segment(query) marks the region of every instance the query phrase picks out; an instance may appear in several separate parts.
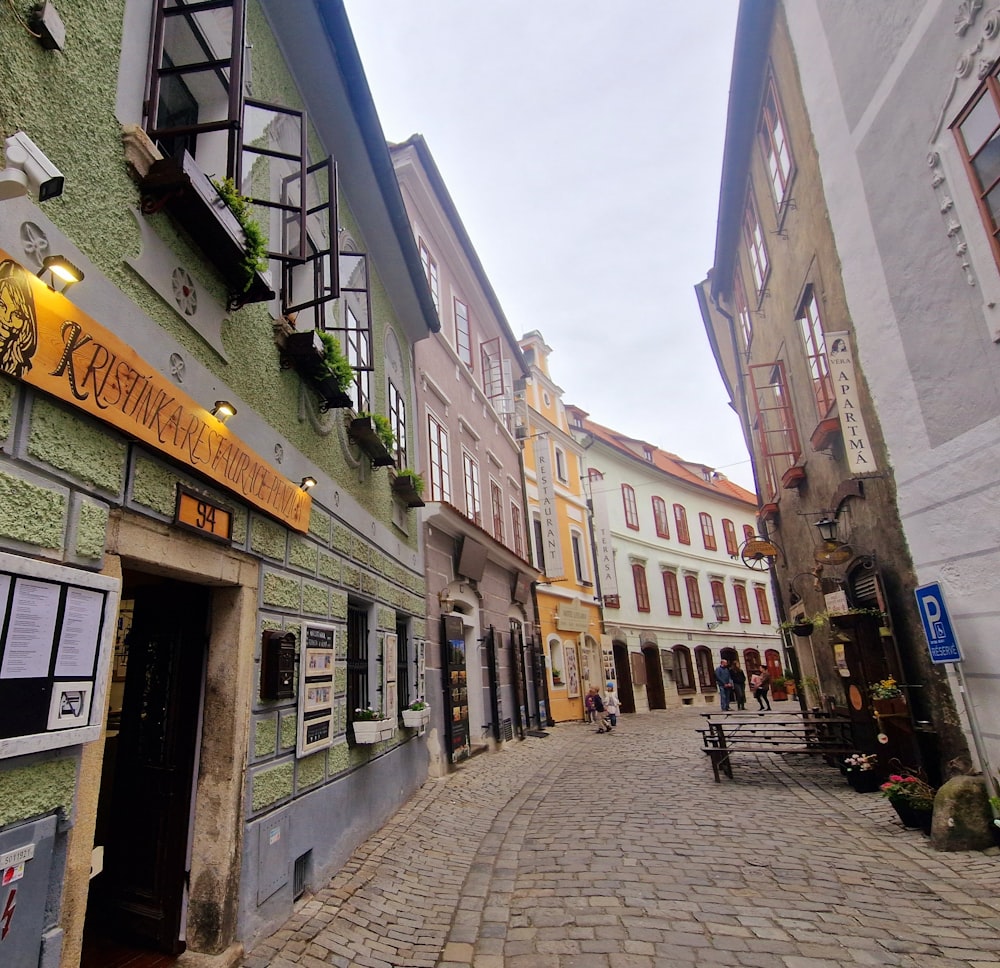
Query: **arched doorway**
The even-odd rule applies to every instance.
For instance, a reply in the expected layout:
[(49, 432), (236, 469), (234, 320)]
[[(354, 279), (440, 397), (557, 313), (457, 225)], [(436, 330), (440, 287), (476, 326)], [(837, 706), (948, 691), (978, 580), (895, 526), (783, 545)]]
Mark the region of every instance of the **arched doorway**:
[(634, 691), (629, 661), (629, 653), (626, 645), (616, 641), (613, 646), (617, 683), (618, 698), (622, 713), (632, 713), (636, 712)]
[(650, 710), (657, 709), (666, 709), (666, 702), (662, 668), (658, 646), (654, 644), (644, 644), (642, 650), (646, 671), (646, 679), (647, 699)]

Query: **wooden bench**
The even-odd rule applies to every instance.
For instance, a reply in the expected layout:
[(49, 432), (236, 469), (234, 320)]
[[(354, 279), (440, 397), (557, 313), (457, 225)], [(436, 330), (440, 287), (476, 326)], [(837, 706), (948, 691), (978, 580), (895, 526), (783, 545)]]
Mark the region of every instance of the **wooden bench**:
[(705, 727), (698, 730), (702, 737), (703, 749), (710, 759), (715, 781), (720, 783), (720, 773), (733, 778), (731, 758), (734, 753), (770, 753), (821, 756), (832, 759), (857, 753), (850, 719), (821, 712), (762, 714), (743, 711), (702, 713), (706, 721)]

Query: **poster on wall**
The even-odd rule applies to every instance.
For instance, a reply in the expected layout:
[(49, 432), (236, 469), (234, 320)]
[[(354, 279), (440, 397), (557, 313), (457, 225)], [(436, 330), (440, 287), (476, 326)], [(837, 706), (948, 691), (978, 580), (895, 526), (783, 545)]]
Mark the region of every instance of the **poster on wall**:
[(398, 697), (397, 674), (398, 650), (398, 637), (396, 633), (386, 633), (383, 638), (383, 705), (382, 714), (383, 718), (396, 718), (398, 714)]
[(99, 738), (104, 713), (120, 586), (119, 580), (72, 568), (0, 553), (0, 758), (83, 743)]
[(302, 626), (299, 662), (298, 723), (296, 755), (302, 757), (331, 746), (333, 741), (333, 719), (336, 630), (334, 626), (306, 623)]
[(452, 762), (457, 762), (471, 756), (468, 695), (467, 658), (463, 624), (461, 618), (456, 616), (442, 616), (443, 633), (442, 654), (444, 660), (442, 664), (444, 678), (443, 691), (447, 705), (445, 716), (449, 755)]
[(578, 698), (580, 694), (580, 682), (578, 666), (576, 645), (568, 640), (564, 645), (564, 659), (567, 693), (567, 698)]

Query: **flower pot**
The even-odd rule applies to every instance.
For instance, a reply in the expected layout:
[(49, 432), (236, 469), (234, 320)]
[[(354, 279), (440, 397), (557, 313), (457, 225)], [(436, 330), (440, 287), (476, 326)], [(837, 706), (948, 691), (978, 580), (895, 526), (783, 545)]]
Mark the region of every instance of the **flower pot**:
[(395, 732), (396, 724), (394, 719), (385, 719), (383, 720), (375, 720), (355, 721), (353, 725), (355, 741), (358, 745), (371, 745), (392, 738)]
[(875, 711), (879, 716), (907, 716), (907, 705), (905, 699), (901, 698), (883, 699), (873, 699), (872, 704)]
[(890, 804), (896, 812), (904, 827), (911, 829), (921, 829), (925, 834), (930, 835), (933, 814), (933, 809), (919, 809), (906, 799), (898, 797), (889, 798)]
[(845, 774), (848, 782), (852, 789), (860, 793), (868, 793), (878, 791), (881, 785), (881, 777), (873, 770), (868, 770), (848, 769)]
[(374, 421), (371, 417), (358, 417), (351, 420), (348, 429), (349, 436), (369, 458), (373, 466), (378, 467), (392, 466), (394, 462), (393, 456), (385, 446), (377, 431)]
[(812, 634), (814, 630), (814, 624), (811, 622), (803, 622), (793, 625), (791, 629), (792, 634), (801, 637), (806, 637)]
[(393, 479), (391, 486), (394, 494), (401, 498), (408, 508), (424, 507), (425, 503), (422, 498), (421, 494), (414, 485), (414, 480), (412, 476), (400, 474)]
[(421, 710), (404, 709), (402, 712), (404, 726), (411, 728), (422, 728), (429, 722), (430, 714), (430, 707), (428, 706)]
[(331, 409), (346, 408), (354, 405), (351, 397), (341, 389), (338, 380), (332, 376), (328, 376), (321, 379), (315, 379), (311, 380), (312, 387), (320, 397), (320, 411), (325, 412)]

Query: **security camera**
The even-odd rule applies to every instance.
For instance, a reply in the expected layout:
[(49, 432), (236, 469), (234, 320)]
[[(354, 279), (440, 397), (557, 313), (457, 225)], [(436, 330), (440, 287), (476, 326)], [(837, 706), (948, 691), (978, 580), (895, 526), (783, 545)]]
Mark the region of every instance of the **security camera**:
[(17, 197), (26, 194), (29, 187), (39, 203), (63, 193), (64, 177), (59, 170), (24, 132), (20, 131), (5, 139), (5, 151), (6, 167), (0, 174), (0, 199)]

